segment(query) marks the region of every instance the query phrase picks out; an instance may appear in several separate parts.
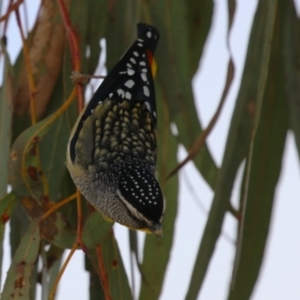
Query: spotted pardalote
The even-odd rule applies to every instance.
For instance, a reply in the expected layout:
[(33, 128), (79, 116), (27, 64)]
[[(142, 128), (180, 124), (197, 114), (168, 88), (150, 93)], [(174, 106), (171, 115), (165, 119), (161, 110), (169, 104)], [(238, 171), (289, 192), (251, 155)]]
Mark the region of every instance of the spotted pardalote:
[(153, 80), (156, 69), (154, 54), (159, 38), (159, 32), (155, 27), (141, 23), (137, 25), (138, 38), (107, 75), (77, 120), (70, 137), (67, 149), (67, 166), (74, 182), (84, 196), (106, 219), (117, 222), (132, 229), (141, 230), (153, 233), (158, 236), (162, 236), (162, 221), (165, 208), (165, 202), (162, 192), (155, 175), (157, 152), (157, 145), (155, 131), (157, 114), (154, 85)]

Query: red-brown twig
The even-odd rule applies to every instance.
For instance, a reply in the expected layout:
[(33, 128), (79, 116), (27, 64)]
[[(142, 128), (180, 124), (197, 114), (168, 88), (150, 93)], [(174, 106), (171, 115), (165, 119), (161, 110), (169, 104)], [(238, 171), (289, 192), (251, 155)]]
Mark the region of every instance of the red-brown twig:
[(4, 15), (0, 17), (0, 22), (5, 21), (4, 29), (4, 33), (6, 32), (7, 24), (9, 15), (15, 10), (19, 8), (18, 7), (22, 4), (24, 0), (19, 0), (14, 3), (13, 4), (13, 0), (10, 0), (10, 2), (8, 6), (7, 11)]
[(105, 299), (108, 300), (112, 300), (111, 296), (110, 295), (109, 287), (108, 276), (106, 271), (103, 257), (102, 250), (100, 245), (96, 245), (96, 251), (98, 260), (98, 264), (100, 276), (101, 282), (105, 295)]
[(77, 243), (75, 243), (72, 248), (67, 258), (59, 272), (58, 276), (57, 276), (52, 288), (48, 299), (51, 300), (53, 300), (55, 295), (56, 290), (60, 280), (68, 264), (77, 248)]
[(234, 68), (232, 60), (230, 59), (228, 66), (228, 68), (226, 82), (222, 95), (222, 96), (216, 111), (208, 125), (206, 129), (202, 131), (202, 132), (198, 138), (194, 143), (189, 150), (189, 152), (186, 158), (175, 167), (166, 178), (165, 180), (169, 179), (171, 177), (181, 169), (184, 165), (195, 157), (201, 148), (204, 144), (206, 140), (206, 139), (214, 127), (218, 119), (221, 112), (230, 87), (234, 76)]
[[(67, 9), (63, 0), (57, 0), (60, 10), (61, 14), (67, 34), (72, 58), (72, 62), (73, 70), (74, 71), (80, 72), (81, 65), (80, 60), (80, 50), (78, 44), (78, 39), (74, 29), (73, 29), (68, 13)], [(78, 110), (79, 112), (83, 109), (84, 105), (82, 86), (81, 84), (77, 84), (76, 87), (77, 87), (78, 99)]]
[[(78, 44), (78, 39), (74, 29), (73, 28), (69, 16), (67, 9), (63, 0), (57, 0), (60, 10), (69, 42), (70, 50), (71, 51), (73, 71), (80, 72), (80, 65), (81, 67), (80, 58), (80, 52)], [(78, 222), (77, 231), (77, 243), (84, 251), (86, 250), (84, 244), (82, 240), (82, 224), (83, 216), (82, 218), (81, 200), (81, 196), (79, 191), (77, 191), (77, 218)], [(79, 112), (83, 109), (84, 105), (82, 86), (81, 84), (76, 84), (78, 99), (78, 110)]]
[(36, 86), (34, 81), (32, 68), (29, 56), (29, 52), (26, 41), (23, 28), (20, 17), (19, 11), (17, 8), (15, 11), (17, 23), (18, 25), (22, 41), (23, 48), (24, 58), (29, 86), (30, 92), (29, 90), (30, 98), (30, 103), (31, 121), (32, 125), (36, 124), (36, 111), (35, 102)]

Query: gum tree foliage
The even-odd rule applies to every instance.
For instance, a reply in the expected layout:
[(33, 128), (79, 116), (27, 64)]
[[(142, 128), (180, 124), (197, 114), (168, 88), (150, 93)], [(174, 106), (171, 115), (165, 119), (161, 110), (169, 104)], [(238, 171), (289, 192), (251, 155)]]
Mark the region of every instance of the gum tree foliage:
[[(4, 275), (3, 299), (35, 299), (35, 285), (42, 284), (44, 300), (54, 294), (65, 249), (76, 249), (78, 244), (77, 225), (77, 200), (71, 201), (60, 207), (54, 205), (75, 194), (76, 190), (64, 164), (68, 137), (78, 114), (78, 102), (87, 85), (76, 86), (77, 98), (69, 98), (74, 87), (69, 75), (75, 70), (87, 74), (94, 74), (101, 52), (99, 40), (106, 39), (106, 65), (109, 70), (136, 37), (136, 23), (146, 22), (157, 26), (162, 37), (155, 56), (159, 67), (155, 82), (158, 111), (158, 174), (168, 204), (164, 222), (164, 236), (161, 240), (147, 234), (144, 246), (143, 261), (138, 257), (136, 232), (130, 232), (130, 246), (138, 265), (141, 284), (139, 299), (159, 299), (172, 248), (178, 203), (178, 173), (166, 179), (177, 164), (177, 147), (182, 144), (189, 152), (189, 157), (214, 193), (213, 199), (191, 276), (186, 299), (196, 299), (201, 290), (216, 244), (220, 236), (225, 214), (230, 212), (237, 218), (236, 257), (233, 267), (234, 289), (229, 287), (224, 299), (249, 299), (259, 275), (269, 230), (275, 191), (281, 171), (281, 164), (288, 130), (293, 131), (298, 151), (300, 153), (300, 75), (299, 71), (300, 51), (300, 28), (293, 1), (259, 1), (252, 26), (243, 74), (230, 125), (222, 165), (217, 167), (205, 143), (205, 139), (211, 128), (203, 129), (196, 113), (191, 81), (198, 67), (211, 25), (214, 12), (213, 0), (195, 1), (85, 1), (59, 1), (45, 0), (41, 2), (41, 11), (32, 29), (23, 42), (23, 47), (15, 63), (11, 64), (4, 37), (1, 43), (1, 58), (4, 63), (2, 84), (0, 94), (0, 213), (1, 261), (3, 257), (3, 239), (5, 227), (10, 224), (11, 230), (10, 239), (12, 263), (8, 273)], [(85, 265), (90, 277), (89, 299), (132, 299), (131, 290), (111, 224), (107, 222), (82, 199), (82, 241), (85, 247)], [(246, 165), (242, 181), (239, 208), (233, 208), (230, 203), (233, 184), (242, 161)], [(227, 79), (220, 109), (230, 87), (235, 67), (229, 58)], [(18, 13), (18, 3), (11, 6), (1, 18), (3, 24)], [(235, 11), (235, 0), (228, 0), (229, 34)], [(41, 273), (37, 268), (38, 257), (44, 262)], [(178, 134), (173, 136), (170, 123), (177, 126)], [(18, 28), (24, 32), (22, 21)], [(52, 214), (44, 215), (52, 208)], [(9, 184), (12, 191), (6, 192)]]

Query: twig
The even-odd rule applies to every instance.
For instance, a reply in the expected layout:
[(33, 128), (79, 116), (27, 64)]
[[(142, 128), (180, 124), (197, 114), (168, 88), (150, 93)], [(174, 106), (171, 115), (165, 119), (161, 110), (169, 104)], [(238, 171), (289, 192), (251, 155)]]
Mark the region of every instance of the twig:
[(96, 245), (96, 251), (98, 260), (98, 264), (100, 275), (101, 282), (105, 295), (105, 299), (108, 300), (112, 300), (111, 296), (110, 295), (109, 287), (108, 276), (106, 271), (103, 257), (102, 250), (100, 245)]
[(198, 138), (194, 143), (190, 149), (188, 154), (186, 158), (175, 167), (166, 178), (165, 180), (167, 180), (175, 174), (188, 162), (194, 158), (204, 144), (206, 140), (206, 139), (214, 127), (218, 119), (221, 112), (230, 87), (234, 76), (234, 66), (232, 61), (231, 58), (228, 64), (227, 73), (226, 83), (223, 91), (222, 96), (216, 111), (210, 122), (206, 129), (202, 131), (202, 132)]

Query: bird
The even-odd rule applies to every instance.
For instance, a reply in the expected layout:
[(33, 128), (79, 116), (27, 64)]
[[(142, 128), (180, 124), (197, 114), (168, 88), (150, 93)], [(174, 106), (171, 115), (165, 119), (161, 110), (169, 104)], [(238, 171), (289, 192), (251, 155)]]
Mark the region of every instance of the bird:
[(92, 97), (90, 101), (81, 112), (71, 132), (67, 148), (67, 159), (66, 164), (74, 183), (87, 200), (100, 212), (105, 220), (118, 223), (132, 229), (154, 234), (158, 237), (162, 237), (162, 223), (165, 210), (166, 202), (156, 176), (157, 147), (156, 132), (157, 117), (154, 78), (157, 66), (154, 55), (160, 36), (156, 27), (140, 22), (137, 26), (137, 38), (104, 79)]

